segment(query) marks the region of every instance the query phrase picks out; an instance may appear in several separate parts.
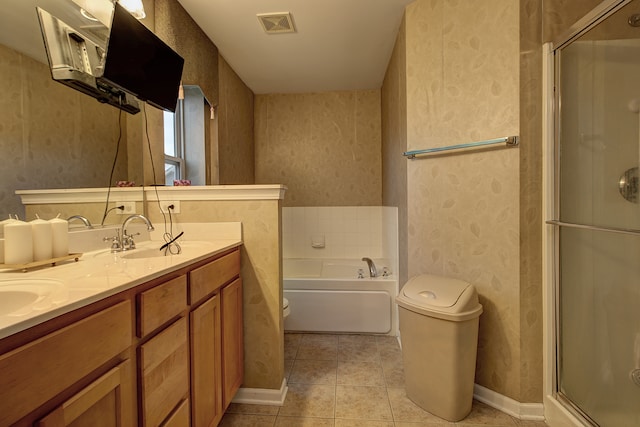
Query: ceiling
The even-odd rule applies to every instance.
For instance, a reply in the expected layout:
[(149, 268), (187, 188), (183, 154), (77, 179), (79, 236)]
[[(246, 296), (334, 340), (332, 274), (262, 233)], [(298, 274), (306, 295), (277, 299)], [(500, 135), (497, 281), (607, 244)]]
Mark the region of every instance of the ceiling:
[[(230, 65), (247, 85), (257, 94), (272, 93), (296, 93), (380, 88), (406, 5), (414, 0), (178, 0), (213, 42)], [(60, 0), (8, 0), (10, 7), (6, 3), (0, 16), (0, 43), (46, 63), (46, 58), (35, 10), (36, 4), (48, 9), (61, 5)], [(266, 35), (255, 14), (290, 11), (297, 32)]]
[[(414, 0), (179, 0), (180, 3), (218, 48), (221, 54), (241, 78), (256, 94), (273, 93), (293, 93), (380, 88), (402, 18), (405, 6)], [(266, 35), (255, 14), (290, 11), (297, 32)]]

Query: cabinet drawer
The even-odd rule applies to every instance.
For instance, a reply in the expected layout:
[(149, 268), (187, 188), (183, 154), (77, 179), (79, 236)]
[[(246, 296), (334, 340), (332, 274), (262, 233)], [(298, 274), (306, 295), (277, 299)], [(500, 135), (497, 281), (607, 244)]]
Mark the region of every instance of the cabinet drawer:
[(131, 346), (132, 334), (131, 302), (125, 301), (32, 342), (0, 357), (0, 400), (3, 408), (0, 412), (0, 426), (10, 425), (26, 415), (89, 374)]
[(190, 304), (195, 304), (240, 274), (240, 250), (235, 251), (211, 262), (190, 272)]
[(143, 426), (158, 426), (188, 394), (189, 388), (189, 375), (187, 322), (185, 318), (181, 318), (175, 322), (146, 343), (141, 346), (139, 355), (141, 406)]
[(137, 333), (139, 337), (143, 337), (156, 329), (181, 313), (186, 307), (186, 276), (181, 276), (139, 294), (138, 329)]

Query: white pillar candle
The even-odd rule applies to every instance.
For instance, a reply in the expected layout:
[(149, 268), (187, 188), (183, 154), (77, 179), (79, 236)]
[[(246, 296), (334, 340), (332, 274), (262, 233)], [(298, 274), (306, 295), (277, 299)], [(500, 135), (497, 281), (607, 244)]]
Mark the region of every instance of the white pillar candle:
[(52, 229), (53, 247), (53, 257), (55, 258), (62, 257), (68, 255), (69, 251), (68, 226), (68, 221), (65, 220), (58, 217), (49, 220)]
[(4, 226), (7, 224), (17, 221), (17, 220), (13, 218), (9, 214), (9, 218), (0, 222), (0, 264), (4, 264)]
[(4, 226), (7, 224), (12, 223), (17, 221), (19, 220), (12, 218), (10, 215), (9, 218), (2, 221), (0, 221), (0, 237), (3, 237), (4, 235)]
[(30, 222), (32, 227), (33, 249), (33, 257), (34, 261), (40, 261), (50, 259), (52, 258), (52, 251), (53, 247), (52, 238), (52, 229), (51, 224), (47, 221), (39, 218)]
[(32, 228), (30, 224), (18, 220), (4, 225), (5, 239), (4, 243), (5, 253), (5, 264), (25, 264), (33, 261), (33, 251)]

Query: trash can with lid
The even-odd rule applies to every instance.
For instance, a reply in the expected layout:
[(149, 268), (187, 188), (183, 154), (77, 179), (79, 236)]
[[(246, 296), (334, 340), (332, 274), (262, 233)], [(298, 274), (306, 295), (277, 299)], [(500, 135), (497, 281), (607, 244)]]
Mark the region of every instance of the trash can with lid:
[(483, 312), (474, 286), (462, 280), (431, 275), (420, 275), (409, 280), (402, 289), (396, 299), (399, 306), (399, 316), (406, 390), (407, 397), (426, 411), (450, 421), (459, 421), (468, 415), (472, 406), (477, 348), (479, 315)]

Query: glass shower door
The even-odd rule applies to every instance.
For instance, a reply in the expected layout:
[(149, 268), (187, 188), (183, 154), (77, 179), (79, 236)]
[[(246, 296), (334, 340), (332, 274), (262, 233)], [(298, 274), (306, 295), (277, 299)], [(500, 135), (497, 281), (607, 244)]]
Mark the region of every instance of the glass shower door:
[(586, 33), (556, 51), (557, 86), (559, 90), (557, 143), (557, 194), (559, 221), (558, 246), (558, 359), (557, 392), (590, 422), (601, 427), (625, 427), (640, 426), (640, 202), (638, 171), (640, 150), (640, 27), (633, 27), (628, 17), (640, 12), (640, 0), (629, 3)]

